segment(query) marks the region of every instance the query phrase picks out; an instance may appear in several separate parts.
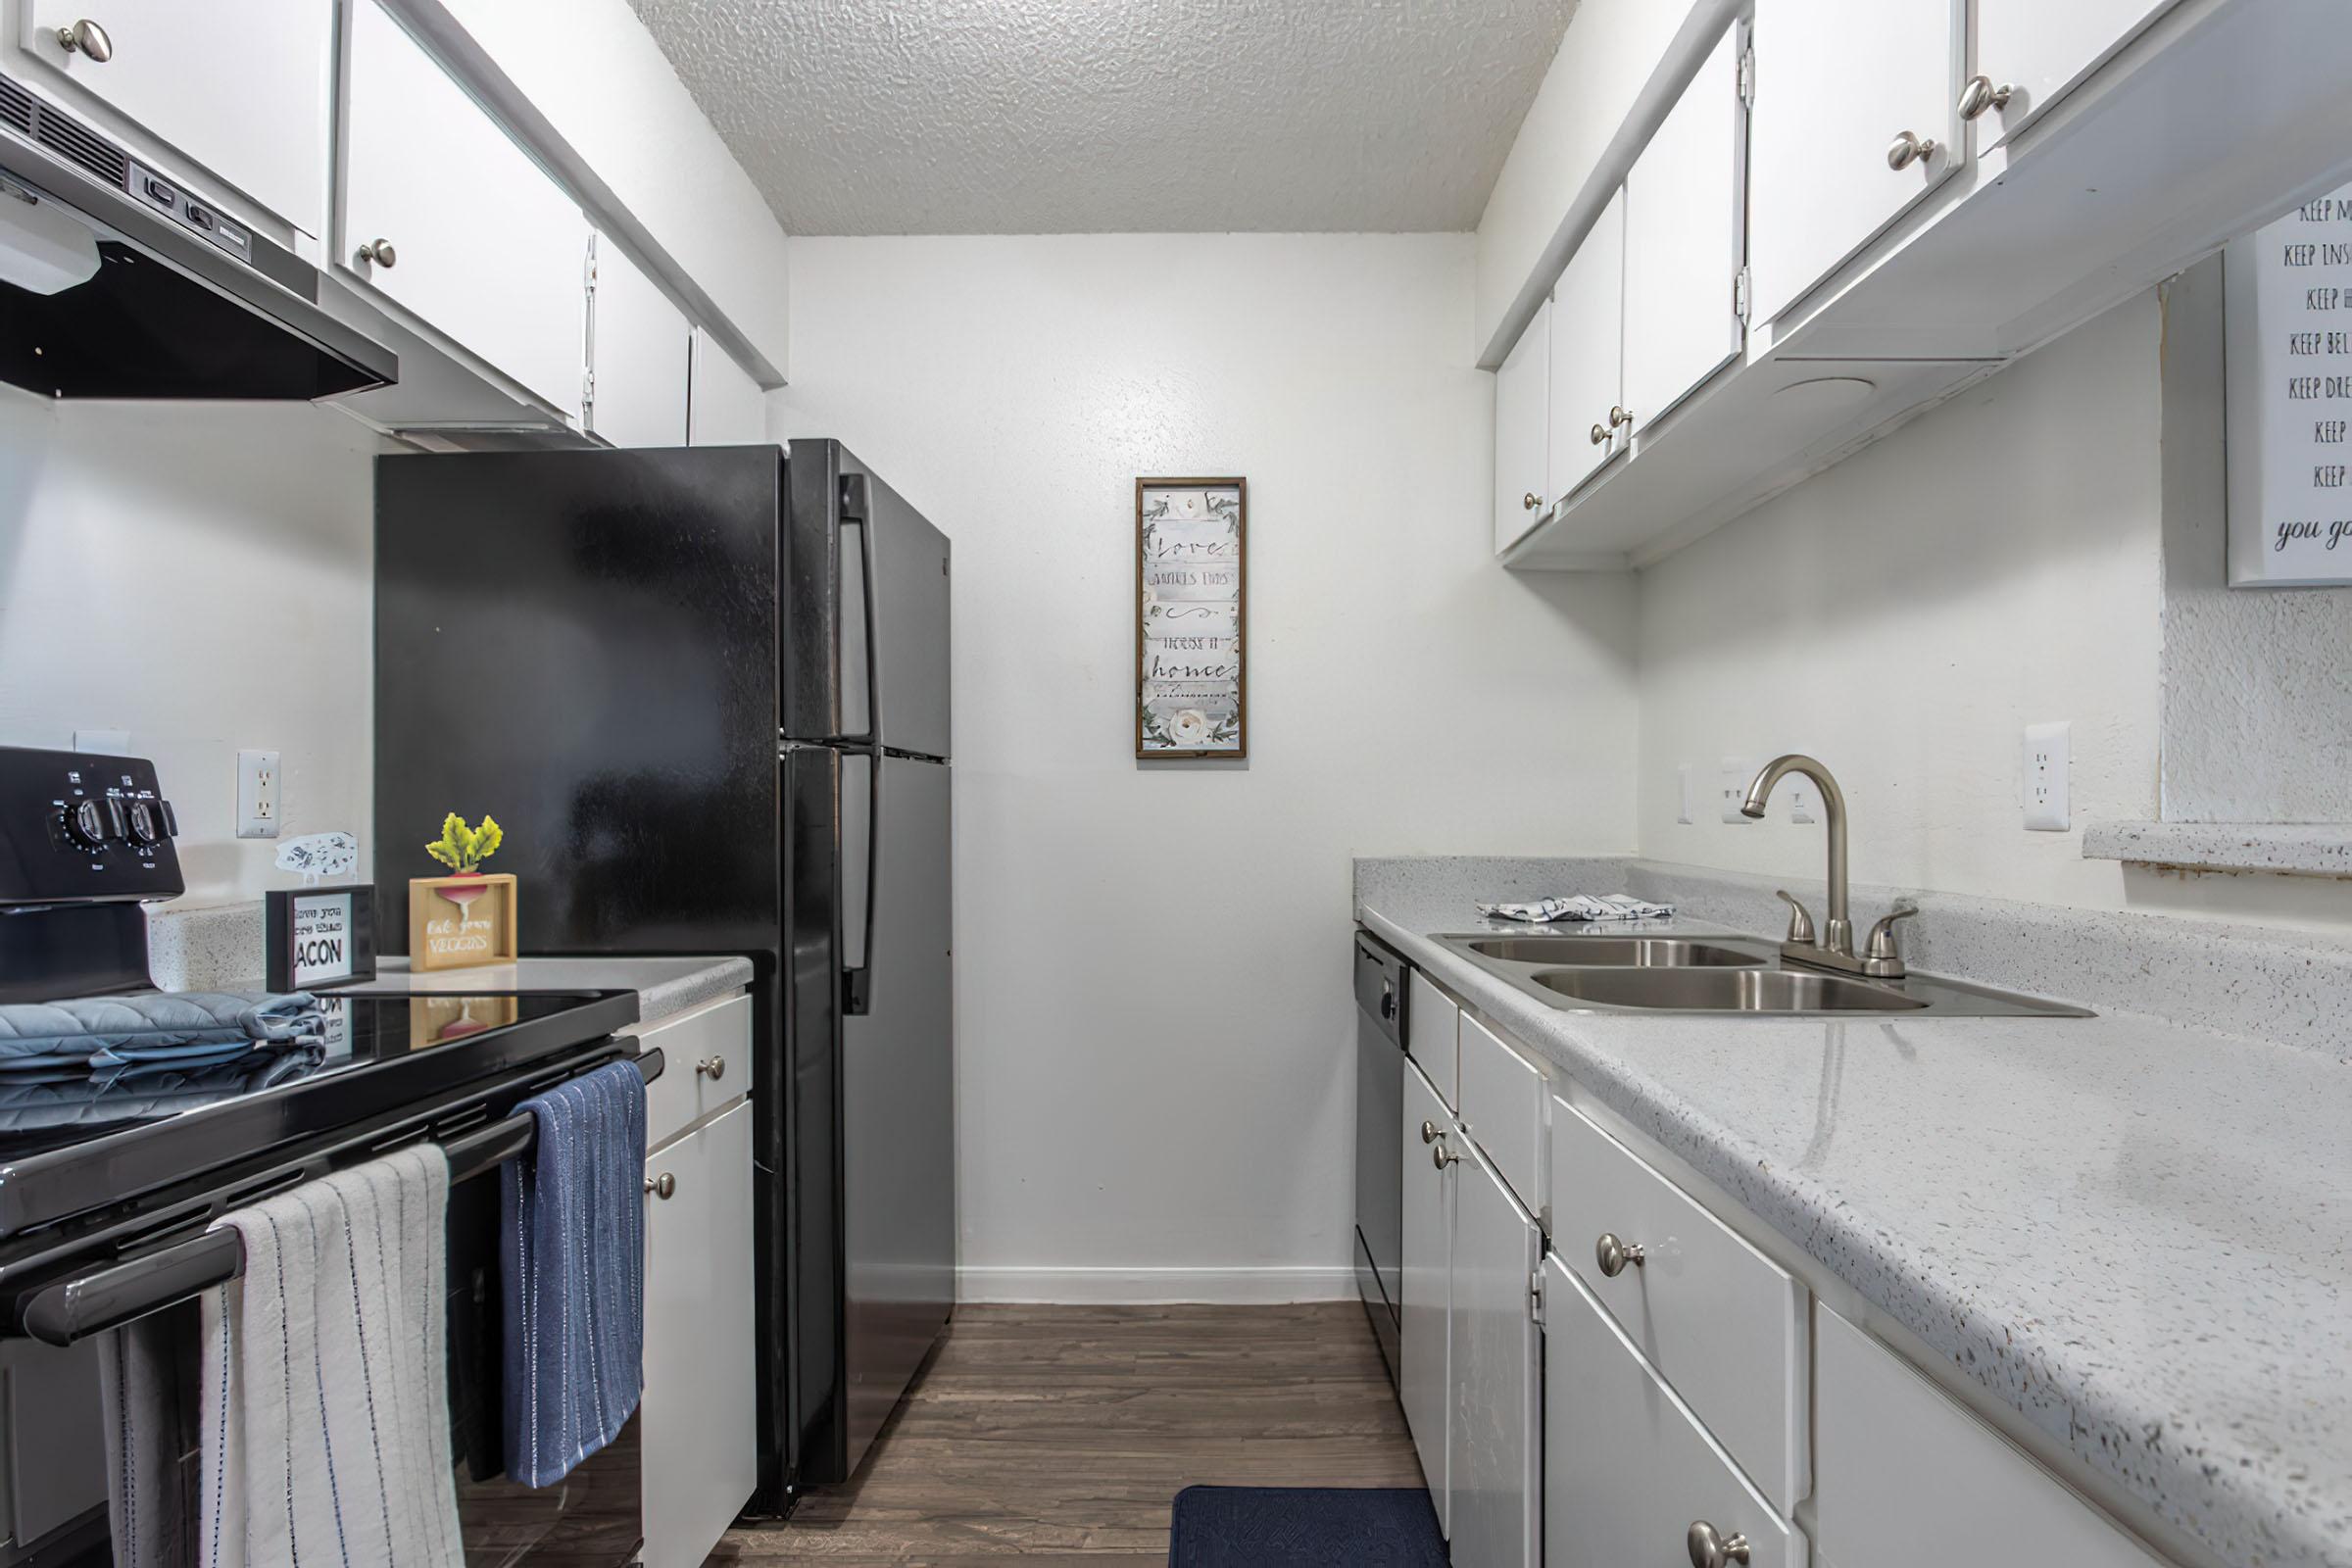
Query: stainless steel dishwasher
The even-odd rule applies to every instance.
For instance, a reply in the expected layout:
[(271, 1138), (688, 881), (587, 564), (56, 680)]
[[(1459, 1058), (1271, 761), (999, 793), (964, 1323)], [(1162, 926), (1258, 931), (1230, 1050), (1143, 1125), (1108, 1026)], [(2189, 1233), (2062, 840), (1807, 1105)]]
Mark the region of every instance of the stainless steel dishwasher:
[(1408, 965), (1399, 955), (1365, 931), (1356, 931), (1353, 944), (1353, 988), (1358, 1003), (1355, 1182), (1355, 1265), (1360, 1295), (1393, 1383), (1398, 1369), (1401, 1229), (1401, 1150)]

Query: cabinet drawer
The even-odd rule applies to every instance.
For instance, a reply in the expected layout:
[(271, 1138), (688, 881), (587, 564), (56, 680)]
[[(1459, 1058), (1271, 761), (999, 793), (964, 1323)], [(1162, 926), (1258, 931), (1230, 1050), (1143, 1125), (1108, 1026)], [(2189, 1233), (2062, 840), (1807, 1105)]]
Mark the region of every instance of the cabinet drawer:
[(753, 1075), (751, 998), (740, 994), (636, 1029), (644, 1047), (663, 1050), (665, 1068), (647, 1090), (648, 1149), (657, 1148), (692, 1125), (750, 1093)]
[[(1724, 1538), (1746, 1537), (1751, 1568), (1804, 1568), (1806, 1542), (1745, 1480), (1704, 1429), (1555, 1255), (1544, 1266), (1544, 1568), (1617, 1568), (1683, 1563), (1690, 1527), (1703, 1521)], [(1872, 1560), (1886, 1565), (1906, 1561), (1900, 1553)]]
[[(1554, 1250), (1779, 1510), (1788, 1513), (1808, 1490), (1806, 1292), (1797, 1282), (1580, 1112), (1557, 1099), (1551, 1106), (1552, 1209)], [(1626, 1263), (1614, 1277), (1604, 1273), (1599, 1252), (1604, 1234), (1642, 1251), (1641, 1263)]]
[(2159, 1563), (2034, 1462), (1850, 1323), (1825, 1307), (1817, 1309), (1817, 1532), (1823, 1552), (1848, 1564), (1903, 1562), (1907, 1568), (1975, 1568), (1987, 1563), (2065, 1563), (2070, 1568), (2158, 1568)]
[(1457, 1105), (1457, 1062), (1460, 1008), (1416, 969), (1410, 975), (1406, 1023), (1407, 1054), (1418, 1063), (1450, 1111)]
[(1545, 1196), (1543, 1175), (1545, 1153), (1543, 1124), (1547, 1088), (1540, 1069), (1477, 1020), (1464, 1013), (1459, 1030), (1459, 1114), (1466, 1132), (1487, 1155), (1495, 1172), (1530, 1211), (1543, 1211)]

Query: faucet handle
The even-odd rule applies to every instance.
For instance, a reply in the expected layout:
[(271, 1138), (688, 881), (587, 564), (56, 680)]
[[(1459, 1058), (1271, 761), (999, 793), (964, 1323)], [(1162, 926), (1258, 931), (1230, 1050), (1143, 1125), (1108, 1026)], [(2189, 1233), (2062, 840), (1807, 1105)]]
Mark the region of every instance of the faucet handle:
[(1865, 972), (1879, 977), (1901, 977), (1905, 972), (1894, 929), (1896, 922), (1919, 914), (1916, 906), (1898, 906), (1874, 924), (1868, 936), (1865, 952)]
[(1797, 945), (1815, 945), (1816, 933), (1812, 917), (1804, 906), (1786, 890), (1776, 890), (1776, 897), (1789, 905), (1790, 915), (1786, 942)]

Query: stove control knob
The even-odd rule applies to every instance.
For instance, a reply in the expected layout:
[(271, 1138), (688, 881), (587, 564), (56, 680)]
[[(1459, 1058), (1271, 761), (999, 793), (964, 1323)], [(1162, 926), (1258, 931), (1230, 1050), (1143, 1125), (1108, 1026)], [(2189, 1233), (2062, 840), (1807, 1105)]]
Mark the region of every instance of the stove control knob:
[(133, 801), (128, 809), (129, 837), (141, 846), (153, 846), (165, 836), (161, 819), (151, 803), (144, 801)]
[(111, 800), (87, 799), (69, 810), (65, 821), (69, 836), (77, 843), (92, 849), (103, 848), (110, 840), (122, 836), (121, 807)]

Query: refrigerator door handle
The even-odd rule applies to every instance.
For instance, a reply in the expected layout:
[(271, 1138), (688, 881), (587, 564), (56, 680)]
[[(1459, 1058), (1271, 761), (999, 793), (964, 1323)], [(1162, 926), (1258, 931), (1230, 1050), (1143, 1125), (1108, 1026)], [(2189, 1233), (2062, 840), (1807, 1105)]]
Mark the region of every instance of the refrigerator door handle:
[(842, 737), (848, 742), (868, 745), (878, 753), (884, 743), (875, 560), (872, 523), (868, 513), (865, 475), (854, 473), (840, 476), (839, 517), (842, 528), (855, 527), (858, 532), (866, 695), (866, 724), (861, 734)]
[(844, 1012), (848, 1015), (870, 1014), (872, 962), (874, 953), (882, 853), (883, 778), (886, 757), (883, 748), (877, 744), (860, 749), (868, 760), (869, 797), (866, 831), (862, 943), (857, 964), (843, 967)]

